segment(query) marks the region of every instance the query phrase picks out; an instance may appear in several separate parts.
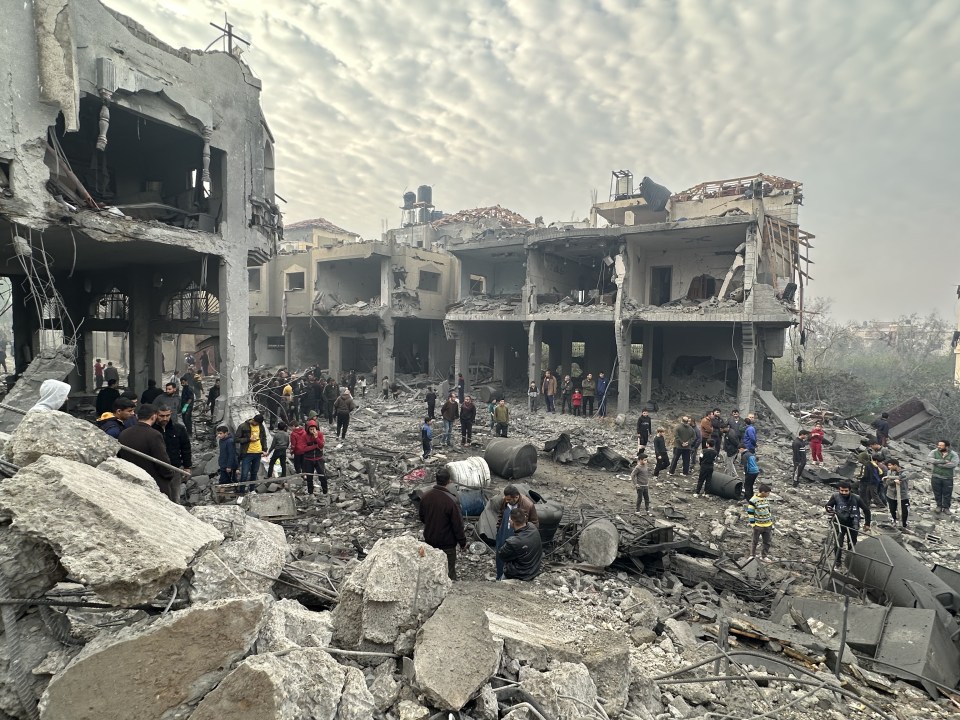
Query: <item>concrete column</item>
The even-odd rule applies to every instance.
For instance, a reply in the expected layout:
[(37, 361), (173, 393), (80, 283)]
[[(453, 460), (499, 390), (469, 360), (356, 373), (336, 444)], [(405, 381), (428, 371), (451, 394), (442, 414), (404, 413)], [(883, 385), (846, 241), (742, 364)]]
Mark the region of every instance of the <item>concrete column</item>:
[(528, 340), (528, 375), (527, 384), (532, 381), (539, 384), (540, 374), (540, 369), (542, 362), (542, 325), (534, 320), (527, 324)]
[(427, 369), (428, 373), (433, 373), (438, 366), (442, 349), (441, 344), (446, 342), (443, 326), (441, 321), (430, 321), (430, 328), (428, 338), (428, 346), (426, 355)]
[(507, 345), (503, 342), (499, 342), (494, 345), (494, 360), (493, 375), (495, 380), (505, 383), (506, 379), (507, 351)]
[[(85, 368), (84, 379), (84, 391), (89, 393), (96, 392), (94, 375), (93, 370), (93, 364), (96, 358), (94, 343), (94, 335), (92, 331), (84, 331), (78, 339), (77, 360), (77, 364), (79, 368)], [(131, 376), (128, 382), (132, 382), (133, 356), (131, 352), (131, 363), (130, 361)]]
[(235, 423), (245, 419), (233, 416), (240, 413), (245, 414), (249, 403), (248, 365), (250, 340), (249, 331), (249, 295), (246, 251), (237, 248), (220, 259), (218, 284), (220, 309), (219, 324), (219, 335), (221, 354), (220, 374), (222, 395), (227, 398), (226, 419)]
[(159, 383), (161, 379), (158, 375), (159, 368), (156, 364), (154, 337), (150, 330), (152, 289), (149, 283), (131, 283), (129, 298), (130, 304), (129, 358), (130, 356), (128, 382), (139, 394), (146, 390), (148, 379), (154, 379)]
[(381, 321), (378, 342), (377, 359), (378, 357), (378, 378), (386, 377), (395, 378), (394, 340), (395, 334), (394, 319), (388, 312)]
[(651, 400), (653, 385), (653, 360), (654, 356), (653, 345), (653, 327), (650, 325), (645, 325), (642, 330), (643, 344), (641, 398), (642, 402), (646, 403)]
[(471, 347), (471, 334), (468, 323), (461, 323), (455, 347), (455, 372), (463, 373), (468, 382), (467, 388), (469, 389), (469, 374), (468, 369), (471, 359), (470, 355)]
[[(630, 389), (631, 330), (631, 326), (628, 322), (617, 349), (618, 355), (618, 392), (616, 414), (627, 414), (629, 411)], [(607, 402), (609, 408), (609, 398)]]
[(562, 368), (561, 380), (564, 375), (571, 373), (572, 359), (573, 327), (569, 324), (565, 324), (561, 329), (560, 364)]
[[(561, 358), (561, 344), (555, 341), (548, 345), (549, 349), (548, 366), (550, 370), (562, 380), (562, 376), (563, 370)], [(561, 372), (558, 373), (557, 367), (560, 367)]]
[[(342, 369), (342, 334), (335, 332), (329, 332), (328, 337), (328, 376), (338, 378)], [(382, 379), (384, 375), (383, 369), (378, 364), (378, 381)], [(388, 377), (392, 376), (388, 374)]]
[(757, 350), (753, 323), (743, 323), (741, 327), (742, 337), (742, 351), (741, 355), (742, 361), (740, 377), (740, 384), (738, 390), (738, 407), (743, 415), (751, 411), (753, 406), (753, 393), (755, 385), (756, 360)]

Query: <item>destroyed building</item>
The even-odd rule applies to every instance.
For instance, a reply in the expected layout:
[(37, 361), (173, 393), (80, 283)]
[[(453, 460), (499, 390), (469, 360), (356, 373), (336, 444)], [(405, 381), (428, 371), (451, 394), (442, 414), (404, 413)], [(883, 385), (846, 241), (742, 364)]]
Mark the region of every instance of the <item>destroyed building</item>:
[(41, 350), (50, 331), (76, 344), (76, 369), (69, 380), (76, 390), (90, 387), (94, 332), (124, 333), (129, 346), (129, 376), (120, 382), (141, 391), (150, 379), (162, 379), (161, 336), (185, 334), (221, 337), (219, 366), (226, 398), (246, 396), (248, 353), (248, 269), (272, 257), (283, 227), (274, 199), (274, 142), (260, 107), (261, 83), (237, 54), (178, 49), (166, 45), (141, 26), (94, 0), (38, 0), (9, 5), (4, 14), (0, 60), (5, 76), (0, 96), (7, 111), (0, 120), (0, 227), (4, 272), (12, 277), (16, 369), (21, 372)]
[(646, 178), (638, 191), (634, 189), (630, 172), (617, 171), (609, 202), (594, 204), (590, 221), (547, 226), (491, 211), (488, 217), (467, 217), (460, 227), (446, 218), (435, 224), (455, 226), (438, 241), (460, 260), (460, 302), (446, 314), (447, 335), (456, 340), (457, 367), (489, 362), (495, 379), (507, 382), (541, 377), (541, 368), (559, 369), (562, 374), (607, 373), (618, 413), (629, 410), (629, 393), (617, 389), (639, 385), (639, 398), (648, 401), (655, 389), (694, 376), (715, 381), (738, 398), (740, 408), (751, 408), (753, 388), (770, 389), (773, 358), (783, 356), (786, 329), (799, 321), (805, 282), (809, 281), (808, 252), (812, 236), (798, 228), (798, 207), (802, 200), (802, 183), (766, 175), (703, 183), (676, 195)]

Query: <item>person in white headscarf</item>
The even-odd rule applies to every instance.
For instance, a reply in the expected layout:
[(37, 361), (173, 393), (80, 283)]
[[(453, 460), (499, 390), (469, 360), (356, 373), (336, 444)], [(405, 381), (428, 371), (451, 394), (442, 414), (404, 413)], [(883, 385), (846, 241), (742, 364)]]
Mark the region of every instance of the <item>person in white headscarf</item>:
[(71, 387), (68, 383), (53, 379), (48, 379), (43, 381), (40, 390), (40, 400), (29, 411), (47, 412), (59, 410), (67, 400)]

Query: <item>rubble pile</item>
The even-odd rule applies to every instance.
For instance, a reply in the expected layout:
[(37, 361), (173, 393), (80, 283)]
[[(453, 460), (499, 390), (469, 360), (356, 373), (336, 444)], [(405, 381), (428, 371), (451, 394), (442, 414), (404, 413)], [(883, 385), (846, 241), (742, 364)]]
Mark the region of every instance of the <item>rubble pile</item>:
[[(827, 535), (821, 508), (837, 479), (846, 476), (862, 437), (846, 430), (829, 431), (826, 466), (809, 468), (799, 489), (790, 488), (789, 435), (760, 418), (760, 478), (774, 485), (775, 563), (751, 560), (742, 501), (693, 497), (694, 478), (664, 474), (651, 481), (653, 517), (635, 512), (628, 460), (637, 449), (632, 420), (549, 415), (513, 406), (510, 439), (543, 449), (523, 491), (563, 511), (541, 575), (533, 583), (493, 582), (493, 551), (478, 537), (479, 521), (467, 517), (468, 549), (458, 555), (459, 582), (448, 580), (446, 555), (419, 540), (420, 523), (410, 497), (431, 484), (433, 470), (451, 461), (483, 456), (490, 432), (479, 417), (471, 445), (438, 446), (426, 463), (420, 458), (418, 420), (423, 411), (419, 388), (413, 385), (395, 400), (367, 393), (345, 439), (327, 438), (328, 496), (308, 496), (299, 477), (260, 479), (255, 495), (223, 497), (206, 476), (211, 450), (197, 448), (196, 475), (188, 486), (189, 510), (171, 503), (139, 468), (112, 456), (94, 433), (56, 417), (67, 450), (60, 457), (41, 450), (37, 418), (30, 414), (6, 444), (25, 465), (0, 484), (0, 566), (6, 599), (0, 659), (0, 718), (251, 718), (428, 718), (454, 712), (465, 718), (644, 718), (747, 717), (768, 713), (783, 718), (946, 718), (957, 711), (956, 696), (882, 665), (884, 635), (871, 629), (886, 612), (909, 628), (911, 613), (924, 613), (924, 624), (954, 622), (946, 609), (885, 607), (869, 602), (861, 585), (844, 628), (842, 597), (818, 580)], [(958, 567), (958, 525), (929, 513), (924, 449), (894, 441), (891, 449), (912, 472), (913, 532), (895, 538), (926, 566)], [(491, 486), (460, 490), (466, 496), (495, 497), (509, 481), (494, 476)], [(895, 530), (877, 510), (875, 531), (893, 537)], [(684, 413), (671, 408), (656, 412), (654, 427)]]

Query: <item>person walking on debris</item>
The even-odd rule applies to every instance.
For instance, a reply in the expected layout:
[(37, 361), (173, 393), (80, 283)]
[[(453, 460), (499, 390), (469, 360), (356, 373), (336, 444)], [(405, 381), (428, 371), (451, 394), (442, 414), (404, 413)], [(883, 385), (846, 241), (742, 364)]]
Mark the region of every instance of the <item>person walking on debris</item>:
[(949, 440), (940, 440), (935, 448), (928, 457), (928, 461), (932, 466), (931, 488), (933, 492), (936, 507), (934, 512), (939, 513), (952, 514), (950, 508), (952, 501), (952, 496), (955, 470), (960, 460), (957, 452), (952, 450)]
[[(299, 474), (303, 472), (303, 459), (307, 444), (307, 432), (300, 422), (295, 420), (290, 435), (290, 450), (295, 472)], [(311, 411), (311, 418), (316, 416), (316, 411)]]
[(531, 412), (537, 412), (537, 404), (538, 390), (535, 382), (531, 381), (529, 384), (527, 393), (528, 397), (528, 410)]
[(458, 373), (457, 380), (457, 394), (459, 403), (463, 404), (465, 397), (465, 381), (464, 377), (462, 373)]
[(452, 434), (453, 424), (459, 417), (459, 405), (454, 393), (450, 392), (449, 396), (441, 407), (441, 415), (443, 422), (442, 444), (448, 447), (452, 445)]
[(334, 411), (336, 415), (336, 433), (338, 437), (345, 440), (350, 420), (350, 415), (356, 408), (356, 404), (348, 389), (344, 389), (342, 393), (334, 403)]
[(583, 396), (579, 388), (575, 388), (572, 394), (572, 406), (573, 414), (578, 417), (581, 415), (583, 400)]
[(638, 442), (638, 450), (643, 451), (648, 443), (649, 437), (652, 431), (652, 419), (649, 414), (648, 410), (644, 408), (638, 418), (636, 429), (636, 433)]
[(708, 440), (700, 461), (700, 467), (695, 495), (702, 498), (707, 496), (706, 489), (709, 484), (714, 472), (716, 459), (718, 454), (715, 448), (715, 441), (711, 438)]
[(594, 412), (594, 400), (596, 393), (596, 383), (593, 378), (592, 374), (588, 373), (586, 377), (582, 382), (581, 387), (581, 392), (583, 400), (583, 412), (584, 416), (592, 417)]
[(886, 447), (888, 443), (889, 439), (890, 430), (889, 413), (883, 411), (880, 418), (875, 419), (870, 425), (876, 430), (876, 436), (878, 441), (882, 447)]
[(100, 390), (104, 383), (104, 366), (101, 359), (97, 358), (94, 365), (94, 371), (95, 389)]
[(180, 400), (181, 405), (179, 411), (183, 424), (188, 434), (191, 435), (193, 431), (192, 415), (195, 396), (194, 391), (191, 387), (188, 380), (182, 378), (181, 383), (182, 387), (181, 391)]
[(508, 437), (509, 419), (509, 409), (505, 402), (505, 400), (501, 398), (494, 409), (493, 414), (493, 419), (495, 424), (497, 437)]
[[(157, 408), (150, 404), (142, 404), (137, 410), (137, 425), (124, 430), (118, 439), (120, 444), (148, 455), (163, 463), (169, 464), (164, 437), (152, 427), (157, 420)], [(158, 464), (144, 458), (121, 451), (120, 457), (136, 465), (147, 472), (154, 479), (162, 493), (175, 503), (179, 502), (181, 480), (179, 474), (174, 472), (170, 467)]]
[(509, 523), (513, 534), (507, 538), (497, 552), (498, 563), (503, 563), (504, 569), (503, 575), (509, 580), (533, 581), (539, 574), (542, 564), (542, 542), (538, 528), (530, 523), (524, 511), (519, 508), (515, 508), (510, 512)]
[(360, 390), (360, 395), (363, 399), (366, 396), (367, 384), (365, 376), (361, 375), (358, 380), (357, 384)]
[(156, 380), (150, 379), (147, 384), (147, 389), (144, 390), (140, 397), (140, 404), (154, 404), (155, 400), (164, 392), (157, 386)]
[(457, 546), (463, 551), (466, 547), (466, 538), (460, 502), (457, 496), (449, 489), (450, 477), (447, 468), (442, 468), (436, 472), (436, 485), (421, 496), (419, 507), (419, 516), (424, 525), (423, 533), (426, 543), (444, 552), (447, 556), (448, 576), (453, 581), (457, 580), (456, 566)]
[(698, 457), (703, 439), (699, 423), (694, 420), (696, 419), (692, 418), (688, 418), (688, 424), (692, 429), (694, 433), (694, 439), (690, 445), (690, 459), (691, 467), (699, 461)]
[(477, 407), (473, 402), (472, 396), (467, 395), (460, 410), (461, 445), (466, 446), (472, 442), (472, 431), (476, 418)]
[(744, 496), (748, 499), (752, 497), (756, 479), (760, 473), (755, 454), (747, 449), (745, 445), (741, 443), (738, 449), (740, 454), (740, 463), (744, 470), (744, 487), (743, 485)]
[(287, 474), (287, 451), (290, 445), (290, 434), (287, 429), (287, 423), (280, 421), (277, 426), (277, 430), (273, 433), (271, 443), (268, 451), (270, 455), (267, 478), (274, 477), (275, 464), (278, 460), (280, 463), (280, 470), (277, 477), (285, 477)]
[(882, 474), (879, 464), (875, 458), (876, 451), (880, 449), (880, 445), (875, 440), (868, 445), (864, 445), (857, 457), (859, 465), (859, 496), (870, 506), (885, 507), (886, 502), (881, 499), (880, 491)]
[[(176, 467), (184, 469), (189, 473), (192, 469), (192, 451), (191, 442), (185, 426), (174, 422), (172, 416), (172, 411), (168, 408), (158, 409), (157, 419), (153, 427), (163, 435), (170, 464)], [(176, 475), (177, 480), (179, 484), (179, 475)], [(179, 493), (176, 501), (179, 502)]]
[(869, 505), (859, 496), (851, 492), (851, 484), (845, 480), (839, 483), (837, 492), (833, 494), (825, 506), (826, 511), (835, 524), (834, 529), (837, 546), (834, 567), (840, 567), (845, 538), (848, 549), (854, 549), (857, 543), (861, 516), (861, 512), (865, 522), (863, 530), (870, 531), (871, 513)]
[(120, 392), (117, 386), (117, 380), (112, 380), (107, 382), (107, 387), (102, 388), (97, 395), (95, 405), (98, 418), (104, 414), (111, 412), (115, 402), (120, 396)]
[(103, 375), (105, 382), (109, 383), (112, 379), (118, 386), (119, 382), (119, 370), (113, 365), (112, 361), (108, 361), (106, 366), (103, 371)]
[(546, 408), (546, 412), (551, 413), (555, 413), (555, 398), (557, 390), (557, 379), (552, 375), (551, 371), (547, 370), (542, 381), (541, 390), (544, 400)]
[(647, 470), (647, 455), (642, 451), (638, 451), (636, 463), (631, 473), (631, 479), (636, 490), (636, 510), (638, 514), (641, 510), (641, 503), (644, 505), (643, 509), (650, 515), (649, 482), (649, 478)]
[(175, 423), (177, 420), (181, 405), (180, 400), (180, 396), (174, 383), (169, 382), (165, 384), (163, 393), (157, 396), (153, 404), (157, 407), (158, 411), (162, 409), (169, 409), (173, 416)]
[(573, 415), (573, 409), (571, 401), (573, 390), (573, 384), (569, 375), (565, 375), (560, 387), (561, 403), (561, 414), (569, 413)]
[(114, 402), (112, 412), (103, 413), (98, 419), (96, 423), (106, 434), (117, 440), (122, 431), (128, 427), (127, 421), (135, 415), (136, 403), (127, 398), (119, 397)]
[(821, 422), (817, 421), (809, 435), (809, 445), (812, 461), (815, 466), (823, 466), (823, 442), (825, 434)]
[(656, 462), (653, 476), (658, 477), (661, 471), (669, 467), (670, 461), (666, 445), (665, 434), (666, 430), (662, 427), (658, 427), (654, 439), (654, 451)]
[[(240, 482), (249, 482), (249, 490), (253, 491), (256, 485), (263, 448), (262, 442), (264, 429), (264, 417), (260, 413), (241, 424), (236, 433), (235, 438), (238, 448), (238, 454), (240, 458)], [(242, 485), (237, 491), (242, 494), (244, 490)]]
[(909, 483), (907, 477), (903, 472), (899, 461), (891, 458), (888, 462), (884, 482), (890, 513), (895, 526), (898, 521), (898, 513), (903, 531), (907, 529), (907, 524), (910, 504), (909, 499)]
[(306, 423), (306, 430), (305, 451), (303, 456), (302, 467), (303, 476), (306, 483), (308, 494), (314, 495), (314, 479), (319, 479), (323, 495), (328, 494), (328, 484), (325, 472), (324, 449), (324, 437), (315, 418)]
[(328, 425), (333, 425), (334, 420), (334, 416), (336, 412), (335, 405), (339, 397), (339, 385), (334, 381), (332, 377), (328, 377), (323, 393), (324, 403)]
[(422, 456), (425, 461), (429, 457), (432, 451), (432, 439), (433, 435), (431, 425), (431, 420), (429, 416), (424, 418), (421, 429)]
[(427, 392), (425, 396), (425, 400), (427, 407), (427, 417), (430, 421), (435, 419), (435, 410), (437, 395), (432, 386), (427, 388)]
[(730, 428), (737, 434), (738, 443), (742, 441), (745, 427), (745, 423), (741, 418), (739, 409), (732, 409), (729, 424)]
[(774, 521), (768, 500), (771, 490), (770, 486), (762, 483), (759, 487), (757, 494), (749, 499), (747, 506), (747, 519), (753, 531), (750, 558), (756, 557), (758, 541), (762, 541), (761, 560), (768, 561), (774, 560), (770, 554)]
[(384, 377), (381, 382), (382, 392), (382, 396), (383, 400), (387, 400), (389, 398), (390, 386), (389, 379), (386, 377)]
[(807, 461), (806, 449), (808, 433), (806, 430), (800, 430), (797, 437), (792, 441), (793, 479), (793, 487), (798, 487), (800, 482), (801, 477)]
[(725, 468), (728, 474), (734, 477), (740, 476), (736, 469), (736, 463), (735, 459), (739, 455), (740, 442), (736, 431), (731, 428), (729, 424), (725, 421), (720, 430)]
[(221, 484), (227, 484), (235, 482), (238, 465), (238, 459), (235, 441), (226, 425), (221, 425), (216, 429), (216, 434), (218, 441), (218, 459), (219, 477), (218, 482)]
[(607, 406), (606, 397), (609, 386), (609, 381), (605, 376), (603, 372), (600, 372), (596, 384), (596, 392), (598, 399), (598, 417), (605, 417), (607, 412)]
[(752, 417), (748, 416), (744, 421), (743, 442), (748, 450), (752, 453), (756, 453), (758, 443), (757, 432)]
[(220, 381), (218, 378), (214, 383), (208, 393), (207, 400), (211, 417), (213, 417), (217, 400), (221, 393), (221, 388)]
[(683, 474), (688, 476), (690, 473), (690, 465), (691, 447), (697, 438), (693, 428), (690, 424), (690, 417), (683, 416), (675, 431), (672, 461), (670, 465), (669, 472), (671, 476), (675, 475), (678, 462), (682, 458), (682, 470)]
[(700, 440), (698, 444), (702, 449), (706, 449), (708, 441), (713, 433), (712, 412), (707, 412), (699, 422)]

